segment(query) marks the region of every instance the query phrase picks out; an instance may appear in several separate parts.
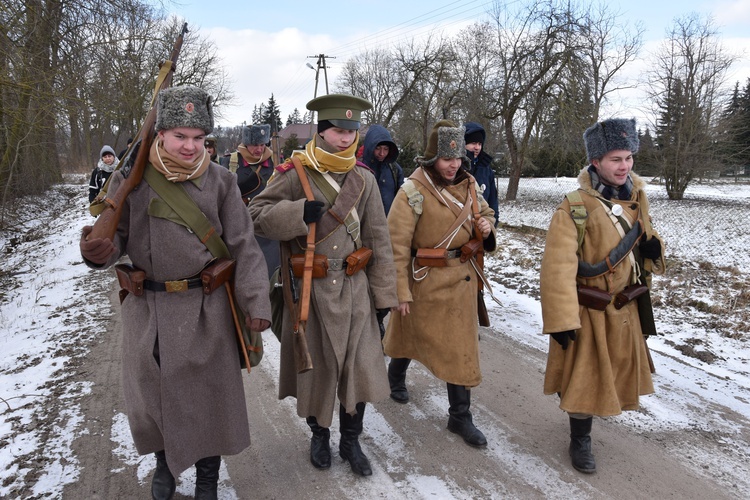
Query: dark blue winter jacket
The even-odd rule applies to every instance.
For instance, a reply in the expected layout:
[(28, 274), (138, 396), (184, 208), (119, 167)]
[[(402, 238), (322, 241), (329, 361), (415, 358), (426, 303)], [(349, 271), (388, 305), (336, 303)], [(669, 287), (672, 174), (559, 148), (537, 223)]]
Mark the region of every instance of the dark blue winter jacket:
[[(398, 156), (399, 152), (398, 148), (392, 139), (390, 134), (387, 129), (379, 125), (371, 125), (367, 131), (364, 142), (363, 162), (373, 171), (377, 181), (386, 215), (389, 211), (399, 187), (403, 184), (404, 180), (403, 171), (400, 165), (395, 161)], [(374, 152), (378, 145), (383, 144), (389, 146), (389, 151), (388, 155), (382, 163), (375, 159)]]
[[(470, 161), (470, 172), (474, 177), (479, 185), (483, 190), (483, 195), (490, 207), (495, 213), (495, 219), (499, 222), (498, 209), (498, 196), (494, 173), (491, 165), (493, 157), (484, 151), (484, 140), (482, 140), (483, 148), (479, 155), (475, 158), (473, 153), (467, 150), (466, 155)], [(468, 122), (464, 125), (466, 126), (465, 137), (478, 131), (481, 132), (483, 138), (486, 136), (485, 131), (482, 126), (474, 122)]]

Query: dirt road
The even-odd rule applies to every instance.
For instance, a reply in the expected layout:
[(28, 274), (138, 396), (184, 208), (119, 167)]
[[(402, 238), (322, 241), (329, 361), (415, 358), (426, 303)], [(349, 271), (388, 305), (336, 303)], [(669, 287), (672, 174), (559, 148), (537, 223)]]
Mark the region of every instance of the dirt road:
[[(446, 430), (448, 401), (444, 385), (418, 364), (407, 373), (411, 402), (404, 406), (388, 400), (367, 407), (362, 445), (375, 471), (370, 478), (356, 477), (336, 455), (329, 471), (315, 470), (309, 463), (309, 429), (295, 413), (293, 400), (277, 401), (278, 343), (269, 331), (265, 337), (266, 354), (263, 361), (250, 375), (244, 374), (253, 445), (238, 456), (226, 457), (221, 473), (220, 498), (262, 499), (429, 498), (748, 498), (747, 446), (717, 432), (679, 432), (649, 428), (647, 419), (594, 419), (593, 446), (599, 472), (593, 475), (580, 474), (570, 467), (567, 453), (568, 435), (566, 415), (558, 409), (555, 399), (540, 394), (545, 353), (514, 340), (502, 332), (507, 325), (495, 318), (496, 329), (482, 329), (480, 342), (484, 380), (472, 393), (475, 423), (485, 433), (490, 445), (484, 450), (474, 449)], [(120, 381), (120, 318), (114, 317), (108, 338), (94, 345), (79, 377), (94, 383), (91, 393), (82, 400), (86, 430), (73, 446), (82, 470), (80, 480), (64, 489), (64, 498), (149, 498), (153, 458), (136, 456), (125, 427)], [(748, 442), (748, 419), (727, 408), (718, 408), (695, 397), (695, 407), (700, 419), (729, 418), (742, 428), (739, 441)], [(193, 473), (189, 471), (180, 477), (176, 499), (192, 497)], [(332, 448), (337, 451), (339, 430), (332, 428)], [(657, 390), (669, 390), (668, 381), (657, 379)], [(117, 301), (113, 288), (110, 300)]]

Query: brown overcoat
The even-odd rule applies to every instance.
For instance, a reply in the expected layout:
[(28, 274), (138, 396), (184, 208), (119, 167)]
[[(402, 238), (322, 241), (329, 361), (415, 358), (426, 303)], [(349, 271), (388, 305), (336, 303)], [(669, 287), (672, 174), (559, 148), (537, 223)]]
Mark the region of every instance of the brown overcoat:
[[(450, 259), (448, 267), (431, 267), (422, 281), (414, 280), (412, 254), (417, 248), (434, 248), (457, 219), (452, 210), (429, 192), (414, 173), (409, 180), (423, 197), (421, 216), (417, 214), (410, 204), (404, 185), (398, 192), (388, 216), (388, 222), (396, 266), (399, 303), (410, 302), (410, 313), (402, 317), (396, 310), (391, 314), (384, 342), (385, 353), (394, 358), (408, 358), (417, 360), (430, 370), (436, 377), (451, 384), (474, 387), (481, 382), (479, 357), (477, 303), (478, 277), (470, 262), (460, 263), (458, 258)], [(495, 235), (493, 211), (479, 194), (479, 213), (491, 223), (493, 233), (485, 242), (485, 249), (495, 250)], [(460, 203), (466, 203), (469, 191), (469, 182), (476, 182), (469, 176), (463, 180), (446, 188)], [(457, 250), (475, 236), (462, 226), (448, 248)]]
[[(327, 277), (312, 280), (309, 315), (305, 330), (313, 367), (310, 371), (298, 375), (295, 367), (292, 332), (294, 321), (286, 308), (282, 327), (279, 398), (296, 397), (299, 417), (316, 416), (319, 426), (330, 427), (337, 397), (346, 410), (353, 415), (357, 402), (378, 401), (388, 396), (389, 388), (374, 308), (389, 308), (397, 305), (393, 260), (387, 224), (376, 180), (368, 169), (357, 166), (347, 174), (330, 174), (341, 186), (348, 176), (359, 176), (363, 184), (355, 206), (360, 222), (360, 233), (363, 246), (371, 249), (373, 254), (366, 268), (352, 276), (347, 276), (343, 270), (329, 270)], [(297, 172), (293, 168), (282, 173), (280, 168), (262, 193), (253, 199), (249, 207), (255, 226), (256, 233), (267, 238), (290, 242), (292, 255), (304, 252), (308, 227), (303, 218), (305, 197)], [(324, 254), (330, 259), (344, 259), (355, 250), (354, 241), (342, 224), (326, 235), (317, 225), (315, 254)], [(327, 211), (331, 206), (314, 182), (309, 180), (315, 199), (324, 202)], [(299, 291), (302, 281), (298, 279), (296, 285)]]
[[(176, 476), (200, 459), (209, 456), (237, 454), (250, 444), (247, 415), (233, 321), (226, 292), (220, 288), (207, 297), (199, 287), (178, 293), (157, 292), (146, 290), (142, 296), (128, 295), (122, 304), (123, 332), (123, 383), (127, 415), (135, 444), (140, 455), (165, 449), (169, 469)], [(160, 281), (180, 279), (198, 274), (213, 258), (203, 243), (183, 225), (175, 222), (174, 215), (145, 180), (127, 197), (114, 242), (119, 251), (104, 267), (109, 267), (122, 255), (128, 255), (134, 266), (145, 271), (148, 278)], [(236, 260), (235, 285), (238, 302), (249, 317), (271, 320), (266, 263), (253, 235), (252, 223), (240, 195), (235, 176), (213, 162), (204, 174), (194, 182), (183, 182), (185, 189), (207, 217)], [(109, 193), (115, 193), (123, 178), (119, 171), (114, 174)], [(154, 357), (158, 348), (159, 364)]]
[[(576, 252), (578, 247), (576, 226), (572, 218), (567, 197), (554, 213), (549, 229), (541, 269), (541, 299), (544, 334), (575, 330), (577, 337), (565, 351), (551, 336), (544, 385), (544, 394), (561, 393), (560, 408), (568, 412), (607, 416), (638, 408), (640, 396), (654, 392), (636, 301), (632, 301), (618, 311), (611, 303), (604, 312), (578, 306), (576, 283), (592, 286), (617, 293), (632, 282), (632, 266), (628, 257), (616, 266), (613, 273), (586, 279), (577, 277), (578, 258)], [(600, 195), (592, 186), (588, 169), (583, 169), (578, 178), (581, 196), (588, 214), (582, 248), (582, 259), (591, 264), (601, 262), (622, 239), (619, 233), (599, 199)], [(651, 223), (644, 181), (632, 172), (633, 188), (631, 200), (609, 200), (623, 208), (623, 213), (631, 220), (641, 219), (648, 238), (659, 237)], [(664, 273), (664, 260), (663, 256), (655, 262), (645, 258), (644, 269), (657, 274)]]

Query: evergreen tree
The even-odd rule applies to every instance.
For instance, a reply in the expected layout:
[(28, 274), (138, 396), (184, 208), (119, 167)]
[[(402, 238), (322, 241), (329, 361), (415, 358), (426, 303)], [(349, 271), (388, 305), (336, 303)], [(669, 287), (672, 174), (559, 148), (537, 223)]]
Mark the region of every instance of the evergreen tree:
[(293, 112), (288, 117), (286, 122), (286, 126), (303, 123), (302, 121), (302, 117), (298, 109), (299, 108), (295, 108)]
[(267, 123), (264, 121), (264, 117), (266, 110), (265, 105), (261, 104), (260, 106), (256, 105), (254, 106), (251, 118), (253, 124), (260, 124)]
[(271, 134), (272, 136), (278, 132), (283, 127), (283, 123), (281, 119), (281, 113), (272, 93), (264, 110), (261, 123), (269, 124), (271, 127)]

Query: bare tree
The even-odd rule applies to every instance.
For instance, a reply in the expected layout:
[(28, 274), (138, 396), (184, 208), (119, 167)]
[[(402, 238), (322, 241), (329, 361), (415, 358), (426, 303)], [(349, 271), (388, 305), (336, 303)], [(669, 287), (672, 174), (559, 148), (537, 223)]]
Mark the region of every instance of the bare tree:
[(669, 199), (681, 199), (691, 180), (708, 168), (719, 168), (714, 148), (715, 129), (727, 94), (723, 89), (727, 72), (735, 59), (720, 44), (711, 18), (703, 18), (696, 13), (675, 20), (666, 40), (654, 57), (651, 66), (653, 70), (649, 75), (650, 93), (659, 112), (656, 129), (658, 155)]

